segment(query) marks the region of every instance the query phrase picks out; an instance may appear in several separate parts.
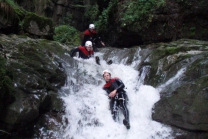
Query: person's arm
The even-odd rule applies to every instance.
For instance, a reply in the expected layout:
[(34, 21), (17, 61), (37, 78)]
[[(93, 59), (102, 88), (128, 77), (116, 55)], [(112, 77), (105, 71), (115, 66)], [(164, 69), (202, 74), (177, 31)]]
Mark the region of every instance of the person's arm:
[(102, 89), (104, 90), (108, 93), (106, 94), (110, 94), (110, 91), (108, 89), (104, 88)]
[(70, 56), (73, 57), (75, 56), (76, 52), (79, 52), (79, 49), (77, 48), (75, 48), (70, 51)]
[(101, 39), (99, 36), (98, 39), (103, 46), (105, 46), (105, 44)]
[(97, 34), (96, 35), (96, 39), (103, 45), (101, 46), (105, 46), (105, 44)]
[(125, 86), (123, 82), (119, 79), (117, 79), (111, 84), (114, 86), (115, 90), (119, 91), (123, 90)]
[(115, 97), (117, 92), (119, 93), (122, 89), (123, 91), (123, 89), (125, 86), (123, 82), (119, 79), (116, 79), (115, 81), (111, 83), (114, 88), (114, 89), (109, 95), (109, 97)]
[(105, 45), (105, 44), (102, 40), (101, 43), (104, 47)]

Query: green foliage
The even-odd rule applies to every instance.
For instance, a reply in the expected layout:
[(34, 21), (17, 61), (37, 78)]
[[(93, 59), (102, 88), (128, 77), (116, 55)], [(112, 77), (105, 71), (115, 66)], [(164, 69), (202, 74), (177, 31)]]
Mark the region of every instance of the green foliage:
[(120, 19), (120, 23), (122, 27), (130, 26), (136, 29), (140, 29), (144, 26), (149, 24), (147, 23), (151, 23), (155, 9), (164, 4), (164, 0), (130, 0), (132, 1), (127, 1), (123, 4), (121, 6), (123, 12), (120, 12), (119, 15), (121, 17)]
[(109, 3), (108, 7), (105, 9), (103, 11), (99, 17), (99, 18), (95, 23), (95, 24), (100, 31), (107, 30), (108, 26), (109, 22), (110, 24), (109, 20), (112, 15), (115, 14), (114, 11), (116, 9), (118, 2), (117, 0), (111, 0)]
[[(112, 0), (108, 3), (108, 7), (107, 8), (103, 10), (98, 19), (95, 17), (97, 17), (96, 14), (89, 14), (92, 15), (91, 19), (94, 19), (95, 23), (100, 32), (108, 29), (110, 21), (111, 23), (112, 21), (111, 19), (120, 26), (124, 28), (127, 28), (131, 30), (138, 31), (143, 27), (147, 27), (152, 21), (155, 10), (156, 9), (164, 4), (164, 0), (136, 0), (122, 1), (122, 2), (118, 0)], [(91, 11), (97, 13), (97, 10), (93, 10)]]
[(188, 30), (190, 30), (190, 34), (189, 32), (190, 37), (194, 37), (195, 35), (196, 27), (192, 27)]
[(17, 5), (13, 0), (5, 0), (6, 3), (10, 5), (17, 15), (22, 17), (22, 15), (23, 17), (26, 11), (22, 8)]
[(167, 55), (171, 55), (179, 52), (180, 50), (180, 48), (178, 47), (167, 47), (166, 49), (166, 53)]
[(73, 18), (72, 14), (70, 14), (62, 18), (61, 23), (63, 25), (69, 25), (73, 22)]
[(49, 32), (52, 33), (54, 32), (53, 28), (54, 24), (52, 19), (42, 16), (38, 16), (37, 14), (31, 12), (27, 12), (26, 16), (25, 16), (23, 24), (24, 28), (26, 28), (26, 29), (30, 27), (30, 23), (31, 21), (35, 21), (37, 23), (40, 30), (45, 29), (46, 25), (49, 25), (50, 27), (50, 28)]
[(18, 7), (18, 5), (13, 2), (15, 1), (9, 0), (0, 0), (0, 10), (1, 18), (3, 18), (8, 20), (8, 19), (12, 21), (12, 22), (16, 22), (20, 21), (22, 17), (23, 17), (25, 12), (22, 8)]
[(97, 19), (98, 21), (98, 13), (99, 15), (98, 5), (94, 5), (92, 6), (86, 11), (84, 15), (84, 19), (88, 21), (90, 23), (94, 23)]
[(56, 26), (55, 31), (54, 40), (64, 44), (71, 45), (80, 45), (81, 43), (79, 30), (78, 32), (74, 27), (65, 25), (62, 25), (57, 27)]

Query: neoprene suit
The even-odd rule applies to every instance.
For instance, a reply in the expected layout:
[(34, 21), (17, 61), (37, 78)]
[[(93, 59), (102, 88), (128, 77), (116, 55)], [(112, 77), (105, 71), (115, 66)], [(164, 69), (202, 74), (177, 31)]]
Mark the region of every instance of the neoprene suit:
[(79, 57), (84, 58), (82, 59), (87, 59), (91, 57), (93, 57), (94, 53), (94, 51), (87, 51), (87, 49), (83, 46), (78, 46), (80, 47), (71, 50), (70, 55), (72, 58), (74, 56), (76, 52), (79, 52)]
[(113, 118), (116, 122), (118, 119), (117, 120), (118, 115), (118, 107), (120, 107), (123, 111), (123, 115), (124, 113), (125, 120), (129, 122), (129, 114), (128, 110), (126, 106), (127, 96), (125, 91), (124, 90), (125, 85), (124, 84), (119, 78), (111, 78), (113, 79), (109, 79), (111, 80), (107, 82), (106, 83), (103, 87), (103, 88), (109, 95), (113, 90), (117, 90), (117, 92), (115, 97), (111, 98), (110, 105), (111, 111), (113, 115)]

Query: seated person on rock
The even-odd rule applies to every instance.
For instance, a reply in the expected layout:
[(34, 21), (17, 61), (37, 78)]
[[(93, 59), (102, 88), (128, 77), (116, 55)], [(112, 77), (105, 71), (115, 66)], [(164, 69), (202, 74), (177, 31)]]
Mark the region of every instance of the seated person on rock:
[(97, 46), (98, 47), (100, 46), (98, 45), (99, 43), (103, 46), (105, 46), (105, 44), (100, 38), (99, 36), (98, 38), (97, 31), (95, 29), (95, 25), (94, 24), (90, 24), (88, 29), (84, 31), (83, 36), (84, 34), (84, 37), (82, 41), (82, 45), (84, 45), (86, 41), (90, 40), (93, 44), (93, 50), (96, 52), (98, 52)]

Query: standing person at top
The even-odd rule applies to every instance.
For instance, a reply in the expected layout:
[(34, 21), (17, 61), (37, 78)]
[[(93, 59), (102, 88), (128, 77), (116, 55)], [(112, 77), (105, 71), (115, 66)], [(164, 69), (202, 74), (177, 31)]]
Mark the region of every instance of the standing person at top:
[(105, 46), (105, 43), (102, 41), (101, 40), (99, 36), (98, 38), (97, 31), (95, 29), (95, 25), (94, 24), (90, 24), (88, 29), (84, 31), (84, 37), (82, 41), (82, 47), (85, 43), (85, 42), (89, 40), (92, 41), (93, 45), (93, 48), (96, 53), (98, 51), (97, 47), (99, 47), (98, 44), (100, 42), (102, 46)]
[(85, 45), (84, 46), (80, 46), (76, 48), (71, 50), (70, 55), (72, 57), (74, 57), (77, 51), (78, 53), (79, 51), (79, 57), (83, 58), (84, 59), (89, 59), (89, 58), (94, 56), (94, 52), (92, 46), (92, 42), (90, 41), (86, 41)]
[(124, 84), (119, 78), (115, 77), (116, 78), (111, 78), (111, 74), (110, 71), (106, 70), (104, 70), (103, 73), (103, 77), (106, 82), (106, 83), (103, 87), (103, 88), (107, 93), (110, 99), (110, 105), (111, 111), (114, 121), (117, 121), (118, 115), (118, 108), (120, 107), (123, 111), (123, 112), (125, 119), (123, 119), (123, 124), (127, 127), (125, 128), (130, 129), (129, 117), (129, 113), (126, 104), (127, 98), (126, 91), (124, 89), (125, 85)]

